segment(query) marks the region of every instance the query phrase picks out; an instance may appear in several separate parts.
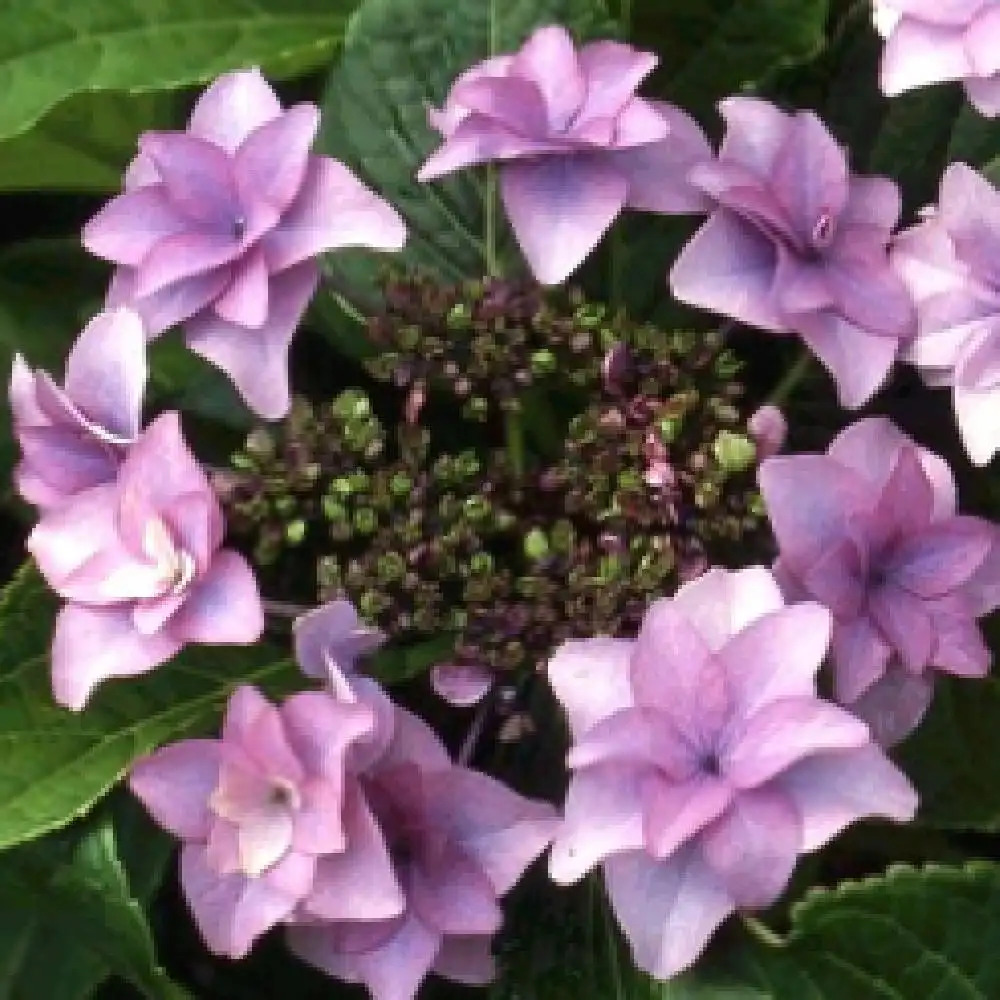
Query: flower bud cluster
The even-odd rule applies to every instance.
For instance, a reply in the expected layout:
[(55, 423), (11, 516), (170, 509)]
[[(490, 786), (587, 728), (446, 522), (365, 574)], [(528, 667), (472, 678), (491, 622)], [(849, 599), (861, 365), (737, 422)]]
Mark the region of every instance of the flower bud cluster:
[[(650, 599), (727, 557), (737, 543), (744, 558), (764, 520), (754, 482), (755, 448), (745, 433), (736, 363), (714, 334), (671, 332), (632, 323), (574, 292), (546, 291), (532, 284), (495, 281), (443, 287), (419, 276), (390, 281), (384, 310), (369, 326), (381, 352), (369, 363), (371, 374), (402, 392), (394, 443), (362, 390), (348, 390), (324, 407), (297, 401), (283, 426), (251, 433), (224, 490), (233, 529), (252, 535), (258, 563), (277, 562), (289, 576), (314, 572), (318, 600), (349, 599), (364, 619), (400, 643), (447, 633), (455, 636), (454, 660), (507, 671), (536, 666), (564, 639), (581, 634), (634, 634)], [(510, 418), (528, 423), (536, 405), (546, 406), (546, 421), (561, 426), (553, 411), (569, 413), (549, 454), (518, 454), (510, 446)], [(462, 418), (448, 428), (452, 440), (463, 426), (469, 448), (442, 451), (419, 420), (424, 403), (451, 405), (458, 399)]]

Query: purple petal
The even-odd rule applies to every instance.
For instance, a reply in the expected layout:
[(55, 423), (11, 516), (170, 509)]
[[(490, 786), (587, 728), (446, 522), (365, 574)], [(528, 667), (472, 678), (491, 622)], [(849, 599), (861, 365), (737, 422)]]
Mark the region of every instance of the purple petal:
[(558, 817), (549, 803), (523, 798), (496, 780), (472, 770), (456, 767), (448, 771), (424, 775), (425, 805), (429, 824), (435, 829), (445, 832), (488, 877), (497, 895), (502, 895), (511, 889), (527, 868), (548, 846), (558, 826)]
[(826, 277), (838, 311), (846, 320), (873, 334), (896, 338), (908, 338), (916, 332), (916, 315), (910, 294), (900, 278), (890, 269), (887, 257), (882, 247), (862, 246), (845, 246), (845, 252), (832, 256), (826, 263)]
[(571, 779), (565, 802), (563, 823), (556, 833), (549, 859), (549, 874), (557, 884), (566, 885), (577, 881), (594, 866), (617, 854), (643, 849), (645, 844), (643, 790), (644, 779), (652, 770), (616, 765), (603, 765), (576, 773)]
[(514, 134), (544, 140), (549, 131), (546, 106), (540, 90), (534, 82), (517, 77), (477, 75), (473, 78), (460, 79), (455, 82), (448, 100), (464, 107), (467, 113), (475, 113), (495, 120)]
[(963, 33), (960, 29), (923, 23), (911, 18), (904, 18), (894, 29), (883, 50), (880, 68), (880, 84), (883, 94), (895, 96), (905, 91), (928, 85), (972, 76), (972, 69), (963, 41)]
[(140, 800), (158, 824), (182, 840), (206, 840), (213, 818), (207, 803), (219, 780), (219, 746), (217, 740), (186, 740), (163, 747), (133, 763), (128, 779), (129, 788)]
[(797, 113), (790, 122), (787, 136), (778, 151), (768, 175), (768, 182), (787, 211), (797, 234), (807, 239), (821, 218), (837, 220), (848, 199), (848, 169), (845, 154), (815, 113), (805, 111)]
[(866, 403), (888, 377), (900, 345), (896, 340), (872, 334), (832, 312), (822, 312), (809, 315), (803, 314), (795, 317), (796, 329), (834, 379), (841, 405), (848, 409), (855, 409)]
[(761, 566), (749, 566), (733, 572), (714, 567), (678, 589), (673, 598), (674, 608), (684, 615), (698, 631), (710, 650), (716, 652), (722, 649), (731, 638), (741, 632), (750, 623), (783, 607), (784, 601), (780, 590), (771, 572)]
[(873, 684), (854, 702), (849, 706), (850, 711), (868, 724), (874, 742), (884, 747), (890, 747), (900, 742), (914, 730), (925, 715), (933, 694), (933, 674), (913, 675), (898, 664), (893, 664), (882, 677)]
[(888, 234), (897, 223), (901, 209), (901, 200), (898, 186), (888, 178), (876, 176), (850, 176), (849, 181), (849, 189), (848, 198), (838, 221), (841, 226), (869, 226), (878, 228)]
[(510, 163), (501, 172), (501, 194), (507, 214), (519, 244), (535, 276), (544, 284), (558, 284), (570, 275), (595, 247), (624, 206), (627, 190), (626, 180), (615, 168), (600, 161), (574, 156), (545, 158), (538, 161)]
[(307, 676), (328, 680), (336, 687), (347, 682), (347, 678), (355, 672), (357, 659), (372, 652), (385, 642), (386, 636), (379, 630), (365, 625), (350, 602), (341, 600), (327, 603), (295, 619), (293, 623), (293, 640), (297, 662)]
[(597, 722), (633, 704), (632, 692), (629, 676), (629, 666), (634, 646), (634, 641), (621, 639), (594, 638), (564, 641), (556, 650), (546, 666), (549, 683), (567, 715), (573, 735), (578, 738)]
[(267, 320), (269, 308), (269, 275), (264, 251), (253, 247), (234, 267), (231, 283), (225, 291), (213, 304), (214, 312), (222, 319), (235, 325), (253, 330), (259, 329)]
[(188, 130), (191, 135), (216, 144), (229, 153), (233, 153), (254, 130), (279, 116), (282, 109), (276, 96), (257, 68), (221, 75), (199, 98), (189, 119)]
[(756, 712), (729, 737), (721, 761), (723, 774), (739, 789), (758, 788), (799, 760), (816, 752), (861, 746), (870, 741), (867, 727), (847, 712), (813, 696), (784, 699), (767, 704)]
[(701, 859), (701, 852), (694, 846), (663, 860), (654, 859), (642, 851), (633, 851), (610, 858), (603, 867), (609, 896), (618, 921), (630, 945), (636, 966), (659, 979), (668, 979), (692, 965), (704, 949), (716, 929), (735, 907), (721, 880)]
[(281, 271), (325, 251), (355, 246), (392, 251), (402, 249), (406, 239), (406, 225), (395, 209), (364, 184), (345, 165), (327, 157), (312, 157), (299, 194), (275, 228), (264, 237), (263, 244), (270, 271)]
[(719, 159), (726, 163), (736, 163), (755, 172), (762, 179), (770, 176), (775, 158), (785, 141), (792, 124), (792, 117), (765, 100), (758, 98), (737, 96), (728, 98), (719, 103), (719, 110), (727, 126), (725, 136), (719, 151)]
[(975, 465), (982, 466), (988, 464), (1000, 446), (1000, 388), (992, 384), (979, 385), (973, 377), (976, 368), (983, 366), (983, 361), (988, 361), (991, 368), (996, 366), (997, 359), (1000, 355), (1000, 345), (996, 336), (983, 335), (970, 342), (962, 354), (955, 369), (954, 407), (963, 442), (971, 460)]
[(531, 81), (538, 87), (546, 106), (551, 129), (555, 131), (564, 130), (581, 107), (587, 95), (587, 84), (571, 37), (564, 27), (552, 25), (537, 29), (514, 56), (509, 68), (509, 75)]
[(794, 802), (801, 819), (801, 851), (810, 852), (823, 846), (848, 825), (860, 818), (875, 816), (901, 821), (910, 821), (916, 812), (917, 796), (911, 784), (877, 746), (864, 747), (825, 753), (801, 761), (779, 778), (776, 785)]
[(114, 273), (105, 304), (106, 308), (124, 305), (134, 309), (141, 317), (148, 336), (153, 337), (199, 312), (222, 293), (231, 280), (231, 267), (224, 267), (174, 283), (147, 297), (140, 299), (135, 292), (137, 276), (136, 270), (132, 268), (118, 268)]
[(658, 709), (671, 718), (681, 734), (696, 746), (704, 745), (726, 723), (733, 706), (726, 669), (710, 652), (699, 632), (666, 597), (653, 603), (647, 611), (637, 641), (631, 664), (632, 684), (637, 705)]
[(835, 696), (840, 703), (851, 704), (883, 676), (892, 651), (890, 647), (865, 616), (860, 616), (846, 623), (837, 622), (834, 627), (831, 652), (834, 668)]
[(659, 60), (655, 54), (637, 50), (628, 45), (616, 41), (602, 40), (585, 44), (578, 53), (578, 63), (586, 82), (586, 97), (580, 117), (602, 117), (616, 115), (634, 95), (641, 82), (652, 72)]
[(905, 446), (899, 453), (894, 467), (875, 505), (868, 527), (868, 538), (876, 551), (882, 551), (886, 543), (898, 543), (898, 539), (924, 532), (929, 529), (933, 511), (934, 498), (932, 486), (924, 471), (915, 448)]
[(301, 188), (309, 159), (309, 152), (319, 127), (320, 113), (315, 104), (302, 103), (292, 107), (277, 117), (255, 129), (239, 147), (233, 160), (235, 181), (243, 202), (251, 205), (255, 201), (262, 201), (281, 211), (287, 208)]
[(375, 714), (369, 706), (361, 703), (347, 703), (320, 691), (307, 691), (295, 694), (286, 699), (280, 710), (290, 746), (309, 774), (342, 784), (348, 747), (363, 737), (370, 735), (375, 723)]
[(681, 783), (668, 782), (658, 771), (645, 775), (642, 786), (645, 848), (654, 857), (667, 858), (695, 835), (722, 815), (733, 800), (734, 790), (727, 782), (711, 775), (702, 774)]
[(243, 958), (259, 937), (291, 914), (298, 903), (307, 892), (313, 878), (314, 862), (302, 855), (290, 854), (264, 877), (248, 878), (238, 874), (218, 875), (208, 864), (203, 846), (190, 844), (184, 847), (181, 854), (181, 879), (183, 890), (199, 931), (209, 950), (218, 955), (234, 959)]
[(499, 122), (479, 113), (470, 113), (461, 120), (442, 145), (423, 163), (416, 176), (418, 181), (427, 182), (460, 169), (496, 160), (510, 160), (552, 153), (568, 154), (572, 148), (567, 141), (559, 139), (540, 140), (517, 134)]
[[(606, 141), (602, 136), (589, 139), (591, 143), (601, 146), (613, 145), (616, 150), (640, 148), (672, 138), (670, 126), (654, 102), (639, 98), (633, 98), (624, 107), (615, 119), (608, 119), (610, 137)], [(603, 119), (592, 119), (584, 124), (576, 123), (570, 133), (573, 137), (589, 138), (587, 134), (600, 128)]]
[(711, 159), (711, 148), (702, 130), (690, 116), (667, 102), (648, 101), (670, 128), (667, 138), (659, 142), (610, 153), (610, 161), (628, 181), (627, 208), (663, 213), (706, 212), (710, 206), (709, 200), (687, 180), (692, 167)]
[(214, 270), (238, 260), (242, 249), (229, 233), (218, 234), (208, 232), (186, 231), (166, 238), (156, 244), (135, 271), (135, 298), (141, 299), (147, 298), (184, 279), (203, 277)]
[(65, 378), (65, 391), (76, 405), (99, 427), (109, 432), (120, 441), (130, 441), (137, 437), (140, 429), (141, 409), (147, 374), (144, 330), (138, 316), (126, 308), (98, 314), (82, 331), (68, 357)]
[(318, 273), (314, 264), (307, 262), (288, 269), (272, 277), (270, 288), (270, 310), (267, 320), (259, 330), (249, 330), (204, 313), (189, 320), (185, 327), (187, 344), (191, 349), (227, 373), (250, 408), (266, 419), (278, 419), (286, 413), (290, 405), (288, 378), (288, 351), (297, 326), (318, 283)]
[(684, 303), (732, 317), (747, 324), (778, 332), (786, 330), (787, 326), (775, 307), (773, 289), (777, 260), (774, 246), (756, 230), (734, 214), (724, 209), (715, 212), (684, 247), (670, 272), (669, 283), (674, 296)]
[(397, 923), (393, 934), (381, 944), (369, 950), (359, 951), (340, 950), (336, 925), (294, 926), (289, 930), (288, 939), (291, 950), (305, 960), (332, 976), (349, 982), (365, 984), (375, 1000), (413, 1000), (424, 978), (433, 966), (441, 947), (441, 936), (428, 928), (413, 914)]
[[(904, 448), (914, 448), (914, 443), (885, 417), (867, 417), (850, 425), (835, 438), (828, 450), (828, 456), (851, 469), (864, 479), (870, 491), (880, 494), (897, 464), (900, 451)], [(955, 483), (949, 467), (940, 457), (922, 448), (917, 448), (917, 454), (925, 475), (931, 484), (934, 495), (933, 519), (937, 520), (953, 515), (957, 505)]]
[(16, 477), (19, 489), (28, 501), (44, 509), (60, 506), (76, 495), (92, 488), (110, 483), (116, 475), (120, 460), (111, 449), (97, 441), (83, 439), (78, 431), (54, 427), (22, 427), (17, 433), (24, 460), (19, 466)]
[(441, 698), (452, 706), (465, 708), (473, 706), (481, 701), (492, 687), (493, 679), (492, 671), (485, 667), (473, 664), (437, 664), (431, 669), (430, 680), (432, 688)]
[(128, 191), (111, 200), (85, 225), (82, 236), (83, 245), (92, 254), (119, 264), (138, 266), (157, 243), (166, 238), (184, 232), (190, 224), (167, 197), (165, 189), (160, 183)]
[(404, 913), (405, 899), (394, 873), (392, 862), (381, 830), (358, 786), (352, 783), (345, 792), (343, 822), (347, 846), (344, 852), (324, 855), (317, 860), (315, 882), (303, 906), (307, 913), (329, 920), (360, 920), (371, 921), (391, 919)]
[(849, 620), (858, 615), (862, 607), (867, 586), (868, 568), (867, 553), (859, 550), (858, 542), (851, 537), (827, 550), (802, 574), (801, 581), (808, 593), (830, 610), (838, 620)]
[(429, 857), (414, 865), (408, 887), (407, 904), (426, 926), (442, 934), (493, 934), (501, 927), (503, 917), (491, 882), (472, 860), (454, 846), (448, 846), (439, 854)]
[(219, 499), (211, 492), (180, 494), (162, 513), (163, 519), (178, 548), (193, 558), (197, 573), (206, 573), (223, 540), (225, 525)]
[(961, 516), (928, 525), (918, 534), (910, 537), (894, 550), (888, 572), (897, 585), (922, 598), (941, 596), (965, 584), (987, 557), (996, 539), (996, 529), (991, 523), (978, 518)]
[(232, 161), (226, 153), (213, 143), (183, 132), (147, 132), (140, 138), (140, 150), (154, 165), (172, 205), (193, 223), (220, 229), (224, 233), (242, 213), (232, 172)]
[(786, 887), (796, 864), (802, 837), (802, 823), (793, 800), (785, 793), (774, 790), (756, 790), (741, 793), (724, 816), (705, 831), (700, 838), (704, 860), (717, 876), (739, 908), (762, 909), (774, 902)]
[(887, 641), (899, 654), (905, 666), (914, 673), (921, 671), (929, 662), (933, 646), (933, 631), (931, 619), (922, 601), (897, 587), (886, 585), (873, 592), (869, 597), (869, 611), (871, 618)]
[(242, 555), (230, 550), (223, 550), (217, 553), (207, 574), (193, 586), (186, 601), (169, 623), (169, 632), (183, 642), (247, 645), (256, 642), (264, 631), (264, 615), (256, 580), (252, 570)]
[(650, 708), (627, 708), (599, 721), (576, 740), (568, 755), (567, 764), (570, 769), (581, 769), (604, 763), (615, 763), (655, 767), (671, 780), (680, 781), (689, 778), (697, 769), (698, 758), (691, 746), (678, 731), (668, 714), (661, 710)]
[(108, 678), (137, 676), (158, 666), (174, 656), (182, 644), (161, 632), (151, 636), (141, 635), (133, 625), (129, 608), (110, 607), (102, 608), (67, 604), (57, 616), (51, 651), (53, 696), (59, 704), (75, 711), (82, 709), (96, 686)]
[(987, 676), (993, 656), (974, 620), (949, 615), (943, 616), (934, 615), (934, 626), (936, 643), (931, 659), (932, 664), (945, 672), (964, 677), (976, 678)]
[(432, 772), (440, 770), (450, 770), (452, 763), (446, 748), (435, 732), (417, 716), (403, 708), (396, 706), (393, 718), (392, 741), (381, 758), (379, 764), (387, 768), (396, 764), (414, 765), (424, 772)]
[(984, 78), (966, 78), (963, 83), (966, 94), (970, 102), (983, 117), (992, 118), (1000, 115), (1000, 80), (996, 77)]

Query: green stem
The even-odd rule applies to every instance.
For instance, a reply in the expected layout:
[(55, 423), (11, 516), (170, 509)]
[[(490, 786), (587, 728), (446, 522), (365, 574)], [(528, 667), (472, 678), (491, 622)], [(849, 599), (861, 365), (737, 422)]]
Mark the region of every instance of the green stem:
[(813, 354), (808, 348), (803, 348), (799, 356), (768, 398), (768, 403), (779, 406), (786, 402), (796, 387), (813, 365)]
[(525, 456), (524, 433), (522, 421), (522, 414), (519, 409), (505, 411), (505, 428), (506, 448), (512, 471), (519, 478), (523, 476), (525, 464)]
[(495, 165), (491, 163), (486, 165), (484, 196), (484, 220), (485, 262), (487, 277), (494, 278), (500, 277), (497, 241), (497, 217), (498, 179)]
[(740, 917), (744, 925), (750, 933), (763, 943), (771, 947), (784, 947), (787, 942), (758, 918), (748, 913), (741, 913)]

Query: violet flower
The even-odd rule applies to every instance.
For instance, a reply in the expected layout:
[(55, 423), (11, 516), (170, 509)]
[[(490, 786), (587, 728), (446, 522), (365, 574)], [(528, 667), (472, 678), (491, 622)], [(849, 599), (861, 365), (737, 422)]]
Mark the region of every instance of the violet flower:
[(973, 463), (987, 465), (1000, 446), (1000, 265), (1000, 192), (983, 177), (963, 162), (949, 165), (941, 181), (938, 207), (923, 211), (924, 220), (896, 237), (891, 256), (893, 266), (910, 289), (917, 305), (918, 331), (903, 358), (919, 368), (928, 385), (952, 387), (954, 407), (962, 440)]
[(904, 283), (890, 269), (886, 247), (901, 210), (897, 186), (885, 177), (851, 176), (846, 155), (817, 116), (807, 111), (788, 114), (758, 98), (732, 97), (719, 104), (728, 129), (715, 163), (694, 165), (688, 179), (713, 199), (717, 208), (682, 251), (669, 276), (674, 295), (682, 301), (778, 334), (797, 332), (835, 378), (842, 405), (854, 409), (870, 398), (887, 376), (900, 346), (915, 333), (914, 308)]
[(207, 947), (217, 955), (243, 958), (262, 934), (298, 910), (317, 916), (336, 916), (347, 903), (358, 919), (378, 920), (400, 912), (403, 898), (394, 877), (386, 847), (357, 784), (345, 772), (345, 762), (350, 745), (370, 732), (375, 720), (366, 705), (342, 703), (320, 691), (295, 694), (278, 709), (247, 685), (232, 693), (220, 738), (186, 740), (162, 748), (134, 763), (128, 783), (158, 823), (183, 842), (180, 870), (182, 889)]
[(886, 40), (880, 68), (880, 86), (885, 95), (895, 96), (905, 91), (946, 81), (961, 81), (972, 104), (985, 116), (993, 117), (1000, 113), (1000, 63), (996, 55), (996, 44), (1000, 27), (1000, 12), (994, 0), (874, 0), (874, 18), (876, 29)]
[(183, 322), (189, 347), (226, 372), (251, 408), (265, 418), (281, 418), (290, 406), (287, 357), (293, 333), (319, 281), (315, 256), (336, 248), (362, 246), (382, 250), (399, 250), (405, 241), (405, 226), (397, 212), (333, 158), (309, 154), (319, 123), (319, 111), (314, 104), (302, 103), (285, 110), (257, 70), (224, 74), (199, 98), (184, 132), (148, 132), (140, 138), (139, 153), (126, 174), (124, 193), (113, 199), (84, 227), (83, 242), (92, 253), (118, 264), (108, 298), (109, 304), (128, 304), (142, 315), (150, 337)]
[[(423, 722), (401, 708), (394, 709), (392, 739), (382, 756), (360, 775), (361, 784), (390, 849), (397, 878), (405, 893), (405, 908), (398, 917), (375, 922), (345, 905), (339, 921), (318, 920), (305, 913), (288, 931), (292, 951), (337, 979), (366, 985), (375, 1000), (412, 1000), (429, 971), (462, 983), (484, 984), (494, 976), (491, 941), (503, 918), (498, 902), (549, 843), (557, 819), (550, 805), (523, 798), (490, 777), (451, 763), (443, 744)], [(356, 881), (358, 876), (344, 865), (343, 879)]]
[(867, 721), (883, 744), (897, 742), (917, 725), (931, 699), (934, 671), (979, 678), (989, 671), (990, 655), (975, 620), (1000, 604), (1000, 534), (990, 521), (956, 514), (955, 484), (944, 460), (919, 447), (885, 418), (869, 418), (854, 423), (836, 438), (825, 455), (790, 455), (771, 458), (759, 467), (759, 483), (780, 551), (774, 570), (791, 599), (805, 598), (823, 603), (833, 614), (832, 656), (835, 698)]
[(141, 675), (172, 657), (187, 643), (251, 644), (260, 637), (265, 621), (253, 572), (240, 554), (221, 548), (224, 526), (220, 504), (183, 439), (177, 414), (170, 411), (157, 418), (130, 448), (114, 482), (89, 488), (64, 506), (44, 513), (29, 537), (27, 547), (50, 586), (68, 602), (57, 617), (52, 647), (52, 685), (57, 702), (75, 710), (82, 708), (96, 685), (107, 678)]
[(67, 358), (64, 385), (60, 388), (45, 371), (30, 369), (20, 354), (15, 354), (9, 389), (15, 434), (23, 456), (13, 474), (20, 496), (43, 511), (59, 507), (84, 490), (114, 480), (126, 447), (138, 437), (147, 370), (144, 331), (139, 317), (127, 309), (118, 309), (96, 316), (79, 335)]
[(318, 607), (295, 619), (293, 623), (293, 637), (296, 660), (303, 672), (311, 678), (325, 680), (338, 696), (348, 700), (353, 699), (352, 682), (355, 678), (357, 661), (378, 649), (386, 640), (385, 633), (364, 623), (351, 603), (345, 600), (336, 600)]
[(443, 109), (429, 111), (430, 125), (444, 137), (443, 145), (422, 165), (417, 178), (424, 182), (473, 165), (499, 161), (500, 194), (514, 233), (535, 277), (544, 284), (559, 284), (577, 268), (624, 208), (666, 213), (704, 211), (707, 203), (684, 179), (691, 164), (712, 158), (706, 138), (692, 118), (670, 104), (636, 97), (637, 87), (657, 64), (657, 57), (615, 41), (596, 41), (576, 48), (569, 33), (557, 24), (538, 28), (517, 52), (487, 59), (461, 74), (451, 87)]
[(916, 809), (916, 792), (872, 740), (864, 722), (816, 696), (816, 675), (829, 643), (830, 615), (813, 602), (785, 607), (777, 584), (765, 568), (753, 567), (735, 572), (714, 569), (649, 607), (637, 640), (598, 638), (566, 641), (548, 665), (549, 678), (568, 715), (574, 742), (567, 761), (573, 772), (565, 807), (565, 817), (550, 856), (550, 875), (561, 884), (574, 882), (600, 863), (612, 906), (640, 969), (665, 979), (692, 965), (719, 924), (733, 911), (769, 907), (785, 889), (800, 854), (818, 849), (851, 822), (867, 815), (909, 820)]

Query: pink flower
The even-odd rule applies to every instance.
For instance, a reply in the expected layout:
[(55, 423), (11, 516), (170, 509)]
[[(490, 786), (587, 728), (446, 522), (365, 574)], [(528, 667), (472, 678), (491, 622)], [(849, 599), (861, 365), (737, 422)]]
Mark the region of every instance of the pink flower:
[(230, 699), (220, 739), (187, 740), (162, 748), (134, 764), (128, 784), (160, 825), (182, 841), (181, 884), (201, 935), (212, 952), (232, 958), (244, 957), (261, 935), (297, 910), (316, 916), (337, 916), (346, 905), (357, 918), (377, 921), (400, 913), (403, 898), (394, 878), (386, 848), (362, 793), (345, 771), (348, 748), (370, 732), (375, 720), (366, 705), (342, 703), (322, 692), (300, 692), (277, 709), (250, 686), (238, 688)]
[(266, 418), (278, 418), (290, 408), (287, 356), (291, 339), (319, 280), (314, 257), (327, 250), (358, 246), (397, 251), (405, 242), (405, 226), (398, 214), (338, 161), (309, 153), (319, 125), (319, 110), (306, 102), (284, 110), (257, 70), (223, 75), (199, 98), (184, 132), (149, 132), (140, 137), (140, 151), (126, 175), (124, 193), (110, 201), (84, 228), (83, 242), (92, 253), (118, 264), (108, 298), (109, 304), (128, 304), (141, 314), (151, 337), (184, 322), (188, 346), (226, 372), (251, 408)]
[(1000, 193), (985, 178), (963, 163), (950, 164), (942, 178), (938, 207), (923, 211), (924, 221), (898, 235), (892, 251), (892, 264), (909, 288), (917, 304), (918, 333), (903, 357), (920, 369), (927, 384), (951, 387), (959, 429), (969, 456), (976, 465), (987, 465), (1000, 446), (1000, 266)]
[(1000, 65), (995, 54), (1000, 32), (1000, 10), (992, 0), (874, 0), (874, 17), (876, 28), (886, 41), (881, 63), (880, 80), (882, 91), (890, 97), (926, 85), (955, 80), (962, 81), (969, 100), (983, 115), (992, 117), (1000, 113)]
[(75, 710), (82, 708), (96, 685), (107, 678), (140, 675), (171, 658), (187, 643), (250, 644), (258, 639), (263, 629), (263, 614), (254, 574), (241, 555), (221, 547), (224, 525), (218, 500), (183, 439), (176, 412), (159, 416), (129, 449), (114, 481), (85, 490), (70, 502), (41, 516), (26, 545), (52, 588), (68, 602), (58, 615), (52, 647), (52, 684), (57, 702)]
[(87, 488), (114, 480), (125, 449), (139, 434), (141, 409), (147, 374), (144, 331), (139, 317), (129, 310), (119, 309), (98, 315), (81, 332), (67, 358), (64, 388), (59, 387), (45, 371), (31, 371), (20, 354), (15, 355), (9, 389), (14, 428), (23, 456), (13, 475), (21, 497), (43, 510), (57, 508)]
[(319, 920), (306, 914), (288, 930), (291, 950), (336, 978), (366, 985), (376, 1000), (412, 1000), (428, 971), (462, 983), (483, 984), (493, 977), (491, 941), (503, 918), (497, 899), (509, 890), (550, 841), (556, 817), (550, 805), (524, 799), (489, 777), (451, 763), (444, 746), (424, 723), (398, 707), (392, 715), (392, 738), (382, 755), (360, 774), (360, 781), (388, 845), (396, 875), (406, 899), (400, 915), (374, 922), (349, 905), (350, 886), (363, 893), (365, 884), (346, 865), (341, 869), (347, 890), (331, 883), (330, 894), (344, 900), (339, 920)]
[(295, 619), (293, 626), (293, 636), (296, 660), (303, 672), (310, 677), (327, 681), (336, 695), (350, 701), (352, 697), (352, 682), (355, 678), (357, 660), (374, 652), (385, 642), (386, 636), (381, 630), (365, 625), (352, 604), (345, 600), (336, 600), (314, 609)]
[(956, 513), (955, 487), (949, 468), (939, 457), (917, 446), (884, 417), (857, 421), (836, 438), (825, 455), (793, 455), (770, 458), (759, 468), (759, 483), (780, 551), (775, 570), (789, 597), (820, 601), (833, 614), (832, 658), (836, 699), (869, 722), (880, 741), (888, 745), (904, 737), (919, 721), (931, 698), (934, 669), (961, 676), (980, 677), (988, 672), (990, 657), (975, 620), (1000, 604), (1000, 537), (993, 523)]
[(517, 52), (485, 60), (457, 77), (442, 109), (429, 111), (430, 124), (445, 138), (442, 146), (422, 165), (417, 178), (425, 182), (469, 166), (500, 161), (500, 193), (512, 228), (535, 276), (544, 284), (558, 284), (575, 271), (624, 208), (666, 213), (704, 211), (704, 199), (684, 179), (690, 165), (712, 157), (707, 141), (695, 121), (674, 106), (637, 97), (636, 89), (657, 63), (656, 56), (613, 41), (592, 42), (577, 50), (567, 30), (553, 24), (537, 29)]
[(550, 874), (560, 884), (572, 883), (600, 863), (610, 899), (639, 968), (665, 979), (692, 965), (719, 924), (736, 909), (759, 909), (773, 903), (785, 889), (800, 854), (818, 849), (852, 821), (871, 814), (904, 821), (914, 815), (917, 796), (907, 780), (872, 742), (867, 726), (845, 711), (816, 697), (816, 676), (829, 642), (830, 615), (813, 602), (785, 607), (777, 584), (765, 568), (754, 567), (735, 572), (715, 569), (651, 605), (636, 640), (597, 638), (564, 642), (547, 667), (551, 684), (568, 715), (574, 741), (568, 760), (572, 773), (563, 822), (550, 855)]
[(901, 345), (915, 333), (914, 308), (906, 287), (890, 268), (886, 249), (901, 208), (897, 185), (884, 177), (851, 176), (846, 155), (817, 116), (807, 110), (790, 115), (757, 98), (733, 97), (719, 104), (728, 128), (716, 162), (693, 166), (688, 179), (714, 200), (717, 209), (681, 252), (670, 274), (671, 289), (679, 300), (775, 333), (797, 332), (834, 377), (842, 404), (852, 409), (866, 402), (885, 379)]

